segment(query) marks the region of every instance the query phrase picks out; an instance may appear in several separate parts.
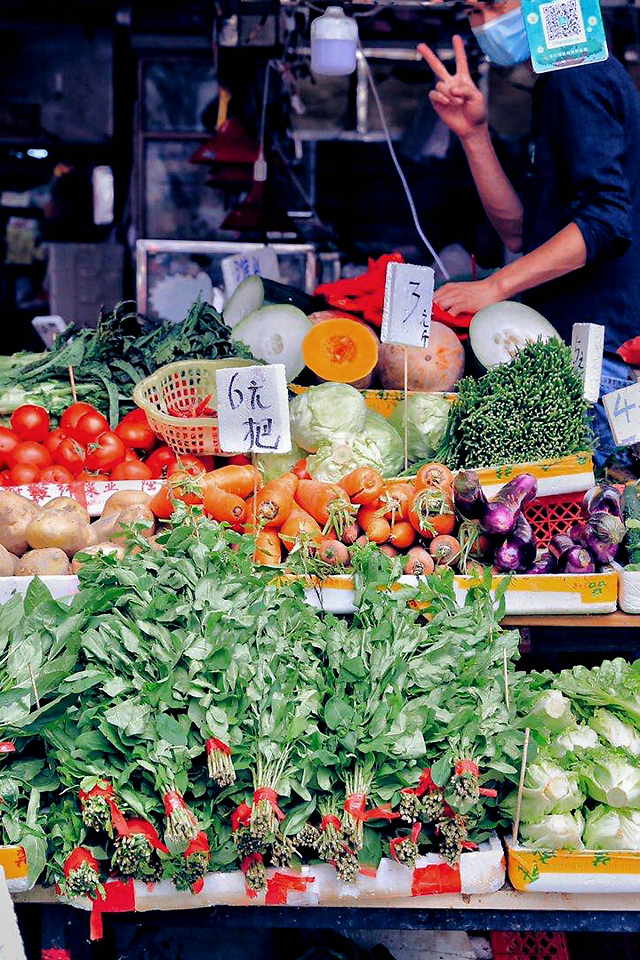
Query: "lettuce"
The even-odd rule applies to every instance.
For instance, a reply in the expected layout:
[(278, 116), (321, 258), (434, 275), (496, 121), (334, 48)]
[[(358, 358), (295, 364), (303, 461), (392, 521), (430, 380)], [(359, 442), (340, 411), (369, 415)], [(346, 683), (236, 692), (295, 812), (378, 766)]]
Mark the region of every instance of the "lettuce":
[(337, 483), (347, 474), (358, 467), (367, 466), (374, 468), (384, 476), (394, 476), (402, 467), (404, 458), (403, 441), (387, 420), (379, 414), (369, 410), (366, 416), (363, 428), (359, 433), (351, 438), (340, 438), (332, 442), (321, 443), (316, 453), (307, 458), (307, 469), (313, 478), (320, 481)]
[(596, 710), (588, 722), (590, 726), (601, 737), (613, 748), (623, 748), (636, 757), (640, 757), (640, 733), (630, 724), (625, 722), (604, 707)]
[(554, 738), (550, 745), (550, 751), (553, 756), (561, 761), (565, 756), (579, 754), (587, 750), (596, 748), (601, 745), (596, 730), (586, 725), (577, 725), (573, 727), (568, 727)]
[[(448, 402), (440, 394), (416, 393), (409, 395), (407, 405), (407, 425), (408, 453), (410, 461), (433, 458), (443, 438), (447, 425), (450, 407)], [(401, 400), (396, 406), (388, 419), (400, 436), (404, 436), (405, 401)]]
[(292, 449), (289, 453), (275, 454), (267, 454), (261, 455), (256, 458), (256, 465), (260, 471), (262, 479), (265, 484), (279, 477), (284, 473), (288, 472), (300, 459), (305, 459), (306, 453), (297, 444), (292, 441)]
[(576, 720), (571, 708), (571, 702), (560, 690), (552, 689), (543, 693), (535, 702), (526, 720), (526, 724), (534, 730), (545, 731), (552, 733), (559, 733), (570, 725), (575, 726)]
[[(578, 808), (584, 803), (585, 796), (580, 788), (578, 775), (570, 771), (566, 771), (554, 760), (539, 755), (526, 769), (521, 812), (522, 822), (537, 823), (545, 816), (556, 813), (566, 813)], [(503, 809), (509, 814), (513, 815), (515, 811), (517, 790), (504, 800)]]
[(627, 807), (640, 810), (640, 766), (624, 750), (602, 749), (590, 751), (574, 765), (574, 769), (579, 773), (588, 795), (597, 801), (613, 807)]
[(538, 823), (520, 824), (520, 835), (525, 846), (536, 849), (584, 849), (582, 838), (584, 827), (584, 819), (580, 811), (576, 810), (572, 813), (556, 814), (543, 817)]
[(636, 810), (615, 809), (604, 805), (600, 805), (587, 813), (584, 835), (584, 841), (587, 848), (597, 850), (640, 850), (640, 811)]
[(289, 409), (292, 439), (305, 451), (315, 453), (322, 443), (330, 443), (342, 439), (348, 439), (359, 436), (364, 428), (367, 411), (365, 400), (360, 392), (348, 384), (327, 382), (310, 388), (304, 393), (298, 395), (291, 400)]
[(571, 698), (585, 705), (611, 707), (629, 715), (635, 722), (640, 722), (640, 660), (631, 665), (621, 657), (610, 661), (604, 661), (600, 666), (589, 669), (583, 666), (577, 666), (570, 670), (563, 670), (556, 679), (555, 685)]

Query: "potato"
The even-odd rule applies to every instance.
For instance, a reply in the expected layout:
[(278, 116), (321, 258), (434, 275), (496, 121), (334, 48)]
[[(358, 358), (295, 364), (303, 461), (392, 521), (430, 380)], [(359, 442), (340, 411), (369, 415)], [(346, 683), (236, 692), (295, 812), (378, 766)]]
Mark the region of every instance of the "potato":
[(45, 576), (68, 575), (70, 571), (69, 559), (63, 550), (54, 547), (31, 550), (20, 559), (15, 570), (15, 576), (30, 576), (34, 575)]
[(141, 504), (129, 506), (120, 513), (116, 527), (112, 537), (115, 542), (123, 539), (124, 527), (130, 525), (143, 522), (146, 525), (144, 530), (140, 531), (144, 537), (151, 538), (155, 532), (155, 517), (149, 508)]
[(18, 556), (24, 554), (30, 545), (25, 534), (30, 522), (42, 514), (41, 508), (32, 501), (8, 490), (0, 490), (0, 543), (5, 549)]
[(0, 577), (8, 577), (14, 575), (15, 568), (18, 561), (18, 557), (11, 553), (4, 547), (0, 545)]
[(93, 545), (101, 544), (110, 540), (117, 526), (121, 511), (118, 511), (102, 517), (91, 524), (91, 537), (90, 544)]
[(131, 490), (126, 491), (119, 491), (111, 495), (106, 502), (100, 517), (104, 518), (114, 513), (118, 513), (131, 506), (141, 505), (146, 506), (150, 503), (151, 497), (141, 491)]
[(83, 565), (83, 558), (86, 554), (93, 556), (101, 554), (105, 554), (109, 555), (114, 554), (120, 559), (124, 557), (126, 552), (124, 546), (108, 541), (84, 547), (74, 558), (71, 565), (72, 572), (76, 574)]
[(29, 545), (35, 549), (51, 547), (61, 548), (70, 557), (91, 542), (91, 529), (90, 524), (85, 522), (71, 512), (51, 510), (42, 512), (41, 516), (31, 521), (27, 529), (26, 534)]
[(90, 517), (88, 511), (77, 501), (70, 497), (56, 497), (42, 506), (45, 511), (52, 510), (59, 510), (77, 515), (86, 523), (90, 523)]
[[(410, 346), (406, 348), (408, 359), (408, 389), (429, 392), (446, 392), (451, 391), (464, 372), (465, 355), (463, 346), (453, 331), (441, 323), (432, 322), (429, 343), (426, 349)], [(390, 343), (385, 343), (380, 346), (377, 370), (383, 388), (402, 390), (404, 385), (404, 346)]]

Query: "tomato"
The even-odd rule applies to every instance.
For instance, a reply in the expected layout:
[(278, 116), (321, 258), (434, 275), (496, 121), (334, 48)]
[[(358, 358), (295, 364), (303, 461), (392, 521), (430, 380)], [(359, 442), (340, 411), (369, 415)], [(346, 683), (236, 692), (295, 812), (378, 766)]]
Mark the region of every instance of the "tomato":
[(125, 460), (115, 466), (111, 473), (111, 480), (148, 480), (153, 478), (151, 469), (148, 465), (138, 460)]
[(145, 411), (139, 408), (137, 408), (127, 413), (121, 420), (120, 423), (130, 422), (148, 425), (148, 419)]
[(66, 438), (59, 444), (54, 453), (54, 461), (56, 465), (62, 466), (69, 470), (73, 475), (77, 475), (84, 468), (86, 453), (85, 448), (75, 440), (71, 438)]
[(154, 432), (147, 424), (133, 421), (121, 422), (115, 429), (115, 433), (124, 443), (127, 448), (139, 450), (148, 453), (152, 450), (155, 445), (156, 438)]
[(136, 454), (135, 450), (127, 449), (125, 455), (125, 461), (140, 461), (140, 457)]
[(168, 469), (167, 476), (171, 477), (177, 472), (186, 472), (193, 476), (197, 476), (205, 472), (205, 465), (200, 459), (192, 455), (186, 454), (182, 454), (177, 459), (176, 464)]
[(8, 487), (12, 485), (11, 476), (10, 471), (5, 469), (5, 470), (0, 471), (0, 487)]
[(28, 463), (36, 465), (39, 470), (51, 465), (52, 459), (48, 450), (42, 445), (38, 443), (30, 441), (22, 441), (17, 444), (11, 453), (8, 458), (8, 464), (11, 469), (19, 463)]
[[(207, 472), (212, 472), (216, 467), (216, 463), (215, 458), (211, 455), (198, 454), (198, 459), (203, 463), (204, 467)], [(227, 461), (223, 460), (220, 466), (224, 465)]]
[(50, 432), (44, 442), (44, 445), (53, 458), (55, 451), (63, 439), (67, 439), (67, 435), (59, 427)]
[(153, 477), (157, 479), (166, 478), (168, 469), (174, 466), (177, 462), (176, 455), (170, 447), (166, 445), (161, 445), (147, 458), (146, 462), (152, 471)]
[(10, 469), (11, 485), (23, 485), (35, 483), (40, 479), (40, 469), (35, 463), (20, 462)]
[(26, 404), (19, 407), (13, 412), (11, 420), (13, 429), (21, 440), (41, 442), (47, 437), (49, 430), (49, 415), (43, 407), (31, 404)]
[(74, 439), (85, 446), (95, 441), (100, 434), (110, 430), (109, 424), (106, 418), (96, 410), (85, 414), (79, 419), (74, 429), (70, 432)]
[(63, 484), (67, 484), (74, 481), (74, 476), (66, 467), (59, 465), (53, 465), (43, 469), (40, 474), (40, 482), (44, 483)]
[(72, 433), (81, 417), (88, 413), (93, 413), (97, 412), (96, 408), (90, 404), (83, 402), (76, 402), (67, 408), (60, 420), (59, 426), (68, 436)]
[(83, 470), (74, 478), (78, 481), (87, 483), (98, 482), (109, 482), (110, 477), (102, 473)]
[(126, 448), (121, 438), (111, 431), (103, 431), (95, 441), (88, 446), (84, 465), (90, 470), (111, 470), (115, 465), (124, 460), (126, 452)]
[(242, 454), (238, 454), (224, 459), (224, 463), (232, 465), (246, 465), (251, 464), (251, 459)]
[(18, 444), (20, 441), (18, 437), (11, 429), (0, 426), (0, 464), (4, 466), (8, 465), (9, 456)]

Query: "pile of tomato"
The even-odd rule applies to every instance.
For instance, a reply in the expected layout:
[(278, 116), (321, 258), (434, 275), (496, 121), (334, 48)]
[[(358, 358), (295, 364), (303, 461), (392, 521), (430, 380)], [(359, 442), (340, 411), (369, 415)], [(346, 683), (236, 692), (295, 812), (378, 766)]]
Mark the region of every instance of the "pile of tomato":
[(64, 484), (76, 481), (138, 480), (161, 479), (170, 476), (178, 469), (197, 474), (214, 467), (213, 458), (182, 455), (179, 462), (171, 448), (161, 443), (150, 426), (145, 413), (141, 409), (127, 413), (113, 431), (104, 416), (91, 404), (76, 402), (63, 413), (58, 426), (52, 430), (49, 416), (45, 409), (36, 405), (23, 405), (15, 410), (11, 419), (11, 428), (0, 427), (0, 486), (11, 486), (38, 483)]

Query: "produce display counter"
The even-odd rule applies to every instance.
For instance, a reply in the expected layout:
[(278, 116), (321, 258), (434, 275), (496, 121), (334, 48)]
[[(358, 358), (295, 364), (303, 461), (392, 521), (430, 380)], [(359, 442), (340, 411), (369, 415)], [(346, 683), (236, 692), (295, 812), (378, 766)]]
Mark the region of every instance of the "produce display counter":
[(502, 626), (519, 628), (536, 627), (594, 628), (640, 628), (640, 619), (637, 615), (627, 614), (619, 610), (607, 614), (590, 614), (577, 616), (571, 615), (514, 615), (506, 616), (502, 621)]
[[(636, 894), (601, 895), (597, 894), (520, 893), (507, 886), (498, 892), (484, 895), (447, 894), (385, 902), (381, 900), (376, 907), (347, 906), (340, 904), (317, 907), (223, 906), (196, 908), (199, 927), (263, 927), (353, 930), (368, 928), (467, 930), (529, 930), (640, 933), (640, 897)], [(37, 887), (27, 893), (13, 895), (16, 905), (54, 909), (69, 923), (77, 924), (86, 933), (88, 921), (86, 914), (58, 902), (53, 888)], [(194, 911), (184, 907), (180, 910), (154, 911), (118, 914), (117, 918), (105, 915), (105, 936), (109, 936), (109, 923), (136, 923), (194, 927)]]

